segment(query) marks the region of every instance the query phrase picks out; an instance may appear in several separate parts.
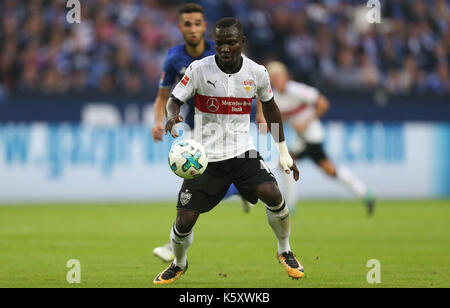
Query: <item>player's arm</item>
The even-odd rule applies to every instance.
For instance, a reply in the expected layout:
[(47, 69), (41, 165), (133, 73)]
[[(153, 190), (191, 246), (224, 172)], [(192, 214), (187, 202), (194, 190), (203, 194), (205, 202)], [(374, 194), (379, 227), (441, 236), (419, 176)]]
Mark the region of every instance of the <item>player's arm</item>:
[(183, 119), (180, 115), (181, 106), (183, 105), (183, 102), (176, 98), (175, 96), (171, 95), (168, 100), (167, 103), (165, 110), (166, 118), (165, 134), (167, 135), (168, 131), (174, 138), (178, 137), (178, 134), (174, 128), (175, 125), (183, 121)]
[(262, 133), (266, 134), (268, 132), (267, 123), (267, 122), (264, 116), (262, 108), (262, 104), (260, 100), (258, 99), (256, 99), (257, 105), (257, 110), (256, 114), (255, 121), (258, 125), (258, 130)]
[(309, 118), (304, 121), (299, 122), (293, 125), (295, 130), (299, 133), (303, 133), (308, 126), (316, 119), (318, 119), (322, 117), (329, 109), (330, 104), (328, 100), (324, 95), (320, 94), (319, 94), (317, 99), (315, 103), (315, 107), (314, 112)]
[(161, 141), (163, 137), (164, 129), (164, 123), (163, 125), (166, 104), (169, 98), (170, 92), (170, 88), (159, 88), (158, 94), (154, 104), (154, 124), (152, 128), (152, 134), (154, 141)]
[(174, 66), (175, 54), (169, 52), (163, 64), (161, 77), (159, 83), (159, 88), (157, 97), (154, 104), (154, 125), (152, 129), (152, 136), (155, 141), (161, 141), (163, 137), (164, 129), (164, 118), (166, 105), (170, 95), (172, 88), (176, 81), (177, 75), (177, 71)]
[(328, 99), (324, 96), (325, 95), (320, 94), (316, 103), (315, 114), (315, 118), (320, 118), (329, 110), (330, 106)]
[(299, 177), (299, 172), (297, 167), (295, 163), (291, 157), (288, 150), (285, 138), (284, 131), (282, 123), (282, 118), (281, 113), (278, 107), (273, 98), (269, 102), (261, 102), (263, 115), (266, 121), (267, 121), (268, 129), (271, 133), (278, 148), (280, 157), (280, 164), (285, 172), (289, 174), (291, 169), (293, 171), (293, 175), (295, 180), (297, 181)]

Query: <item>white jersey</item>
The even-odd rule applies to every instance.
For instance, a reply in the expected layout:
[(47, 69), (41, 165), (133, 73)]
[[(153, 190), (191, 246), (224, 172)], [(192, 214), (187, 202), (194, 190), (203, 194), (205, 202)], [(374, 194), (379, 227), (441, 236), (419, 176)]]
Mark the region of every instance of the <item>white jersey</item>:
[(268, 74), (264, 66), (259, 65), (250, 59), (243, 57), (243, 63), (241, 69), (236, 74), (228, 74), (219, 69), (215, 60), (215, 56), (209, 56), (192, 63), (186, 71), (184, 76), (173, 90), (172, 95), (184, 103), (193, 96), (195, 104), (194, 139), (204, 145), (210, 162), (220, 161), (239, 156), (249, 150), (255, 149), (250, 133), (250, 114), (252, 101), (257, 95), (262, 102), (269, 102), (273, 97)]
[[(290, 123), (292, 125), (303, 122), (312, 116), (315, 111), (315, 105), (319, 97), (319, 93), (317, 89), (301, 83), (289, 80), (291, 81), (288, 81), (284, 92), (280, 92), (274, 89), (275, 100), (283, 116), (283, 121)], [(321, 123), (317, 118), (310, 123), (306, 129), (300, 136), (308, 143), (319, 143), (323, 142), (324, 136), (324, 131)]]

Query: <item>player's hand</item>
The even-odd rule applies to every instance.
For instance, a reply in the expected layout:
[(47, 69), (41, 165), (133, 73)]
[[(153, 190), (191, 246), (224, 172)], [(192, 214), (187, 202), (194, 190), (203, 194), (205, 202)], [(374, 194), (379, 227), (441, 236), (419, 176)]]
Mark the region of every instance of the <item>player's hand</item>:
[(167, 120), (165, 128), (165, 134), (167, 135), (168, 131), (172, 136), (172, 137), (176, 138), (179, 136), (174, 127), (177, 123), (179, 123), (183, 121), (183, 118), (180, 116), (175, 116)]
[(294, 161), (293, 164), (290, 168), (290, 170), (294, 171), (293, 172), (293, 176), (295, 181), (298, 181), (299, 179), (299, 171)]
[(163, 123), (156, 123), (152, 128), (152, 133), (153, 139), (155, 142), (160, 141), (162, 141), (164, 132), (164, 127)]
[(294, 180), (297, 181), (298, 181), (299, 177), (299, 171), (295, 163), (291, 157), (289, 155), (289, 159), (288, 157), (280, 157), (280, 165), (283, 170), (288, 174), (292, 173), (291, 172), (292, 170)]
[(285, 141), (281, 143), (278, 143), (277, 145), (279, 152), (279, 163), (283, 171), (289, 174), (293, 171), (293, 176), (295, 181), (298, 181), (299, 177), (299, 171), (297, 167), (293, 158), (289, 152)]

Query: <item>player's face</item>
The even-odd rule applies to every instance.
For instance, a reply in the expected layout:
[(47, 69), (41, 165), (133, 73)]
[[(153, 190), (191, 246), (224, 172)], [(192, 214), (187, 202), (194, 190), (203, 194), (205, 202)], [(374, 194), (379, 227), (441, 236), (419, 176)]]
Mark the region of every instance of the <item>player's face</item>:
[(232, 27), (224, 29), (215, 29), (215, 47), (217, 55), (219, 59), (220, 64), (227, 68), (231, 68), (235, 67), (240, 64), (242, 50), (245, 43), (245, 39), (240, 31), (235, 27)]
[(288, 79), (288, 77), (286, 73), (280, 72), (276, 72), (278, 73), (271, 73), (270, 76), (271, 86), (277, 90), (281, 92), (284, 92)]
[(178, 26), (183, 36), (186, 43), (192, 46), (197, 46), (204, 38), (204, 34), (206, 30), (206, 22), (204, 21), (204, 17), (202, 13), (196, 12), (191, 13), (185, 13), (180, 16), (180, 20)]

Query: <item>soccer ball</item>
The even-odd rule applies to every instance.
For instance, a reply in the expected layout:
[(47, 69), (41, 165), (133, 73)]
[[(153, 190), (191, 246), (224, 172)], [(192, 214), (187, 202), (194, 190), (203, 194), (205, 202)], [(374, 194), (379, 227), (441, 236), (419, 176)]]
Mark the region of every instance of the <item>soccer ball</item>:
[(173, 144), (169, 153), (168, 159), (171, 170), (177, 175), (185, 179), (192, 179), (200, 176), (206, 169), (208, 164), (208, 160), (207, 155), (205, 149), (202, 145), (197, 142), (193, 140), (182, 140), (174, 143)]

